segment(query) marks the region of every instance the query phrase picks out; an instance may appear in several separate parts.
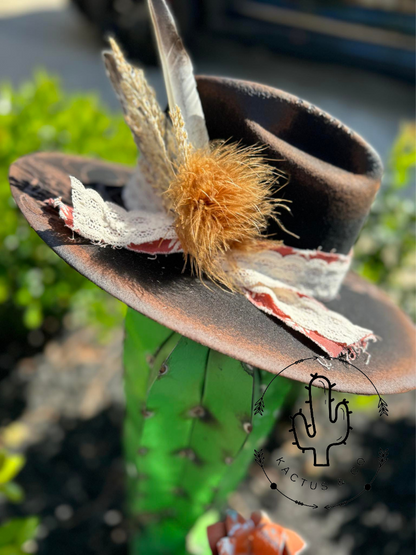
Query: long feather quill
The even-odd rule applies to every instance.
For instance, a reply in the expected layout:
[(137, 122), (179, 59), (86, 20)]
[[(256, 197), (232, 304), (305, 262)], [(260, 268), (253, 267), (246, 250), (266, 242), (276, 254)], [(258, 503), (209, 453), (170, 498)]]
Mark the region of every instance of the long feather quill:
[(148, 0), (149, 8), (156, 36), (159, 53), (161, 60), (170, 111), (174, 112), (178, 106), (182, 115), (189, 141), (194, 148), (202, 148), (208, 146), (209, 138), (206, 126), (205, 119), (194, 76), (192, 63), (177, 32), (174, 20), (165, 0)]

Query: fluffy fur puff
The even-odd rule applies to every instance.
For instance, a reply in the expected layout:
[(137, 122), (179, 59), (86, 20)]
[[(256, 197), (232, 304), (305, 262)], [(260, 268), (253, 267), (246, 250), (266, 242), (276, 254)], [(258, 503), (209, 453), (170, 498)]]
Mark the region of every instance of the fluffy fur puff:
[(270, 218), (277, 220), (276, 208), (280, 207), (289, 209), (284, 200), (271, 198), (276, 184), (276, 172), (264, 159), (261, 147), (246, 147), (221, 141), (213, 141), (208, 148), (196, 150), (190, 149), (175, 169), (175, 177), (164, 194), (167, 207), (173, 211), (176, 217), (176, 231), (185, 254), (185, 259), (189, 261), (193, 272), (200, 276), (204, 274), (213, 281), (236, 289), (223, 268), (224, 259), (232, 263), (231, 249), (246, 250), (264, 248), (264, 233)]

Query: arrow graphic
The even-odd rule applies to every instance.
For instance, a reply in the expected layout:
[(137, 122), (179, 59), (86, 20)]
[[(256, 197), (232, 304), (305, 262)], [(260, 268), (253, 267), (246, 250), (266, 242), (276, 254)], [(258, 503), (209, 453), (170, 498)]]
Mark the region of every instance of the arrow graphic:
[(260, 451), (254, 450), (254, 457), (256, 462), (262, 469), (262, 470), (270, 484), (270, 488), (275, 491), (279, 493), (287, 499), (300, 506), (311, 508), (314, 510), (318, 508), (319, 506), (315, 504), (311, 505), (305, 503), (301, 501), (293, 499), (287, 495), (279, 489), (278, 490), (277, 484), (271, 481), (264, 467), (264, 458), (263, 449), (258, 450)]
[(388, 459), (388, 455), (389, 453), (388, 449), (384, 450), (380, 448), (378, 458), (378, 467), (374, 475), (370, 481), (364, 487), (362, 491), (355, 496), (347, 500), (338, 503), (334, 505), (326, 505), (324, 508), (327, 510), (340, 506), (344, 506), (348, 504), (361, 496), (368, 491), (370, 491), (373, 483), (382, 467)]

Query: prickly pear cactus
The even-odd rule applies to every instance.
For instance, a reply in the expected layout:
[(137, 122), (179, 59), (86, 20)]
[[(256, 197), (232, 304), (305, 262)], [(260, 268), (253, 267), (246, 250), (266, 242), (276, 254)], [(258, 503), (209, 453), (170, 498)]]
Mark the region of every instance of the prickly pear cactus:
[(262, 417), (253, 417), (253, 406), (261, 394), (262, 385), (270, 380), (270, 374), (264, 373), (174, 333), (130, 309), (127, 314), (124, 358), (125, 374), (126, 412), (124, 442), (127, 470), (127, 488), (128, 506), (133, 533), (130, 554), (184, 554), (186, 535), (195, 522), (208, 508), (224, 503), (228, 494), (236, 488), (253, 459), (253, 452), (268, 435), (292, 383), (284, 378), (275, 379), (268, 393), (268, 407)]

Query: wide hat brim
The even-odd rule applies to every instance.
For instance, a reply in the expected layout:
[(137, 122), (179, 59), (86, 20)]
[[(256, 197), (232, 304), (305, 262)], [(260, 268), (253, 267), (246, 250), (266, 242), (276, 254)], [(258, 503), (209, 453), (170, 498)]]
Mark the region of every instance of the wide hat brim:
[[(181, 334), (234, 358), (275, 374), (297, 359), (323, 354), (321, 350), (306, 338), (256, 308), (243, 295), (230, 293), (214, 286), (207, 286), (183, 271), (183, 258), (181, 254), (153, 257), (121, 249), (105, 248), (92, 244), (65, 227), (56, 210), (44, 203), (45, 199), (60, 197), (67, 203), (72, 202), (69, 175), (74, 175), (86, 185), (97, 189), (105, 199), (121, 202), (121, 189), (133, 172), (133, 168), (80, 157), (51, 153), (38, 153), (18, 159), (10, 168), (10, 181), (12, 192), (18, 206), (39, 236), (66, 262), (100, 287), (132, 308)], [(371, 361), (366, 367), (364, 357), (355, 363), (364, 370), (365, 375), (342, 363), (336, 363), (331, 370), (331, 378), (339, 391), (362, 394), (375, 394), (374, 384), (380, 394), (398, 393), (416, 388), (414, 367), (415, 357), (414, 329), (410, 320), (376, 287), (350, 271), (336, 299), (326, 304), (329, 309), (339, 312), (356, 324), (374, 331), (382, 340), (370, 345)], [(316, 362), (310, 361), (294, 366), (284, 372), (285, 377), (308, 383), (312, 372), (317, 372)]]

